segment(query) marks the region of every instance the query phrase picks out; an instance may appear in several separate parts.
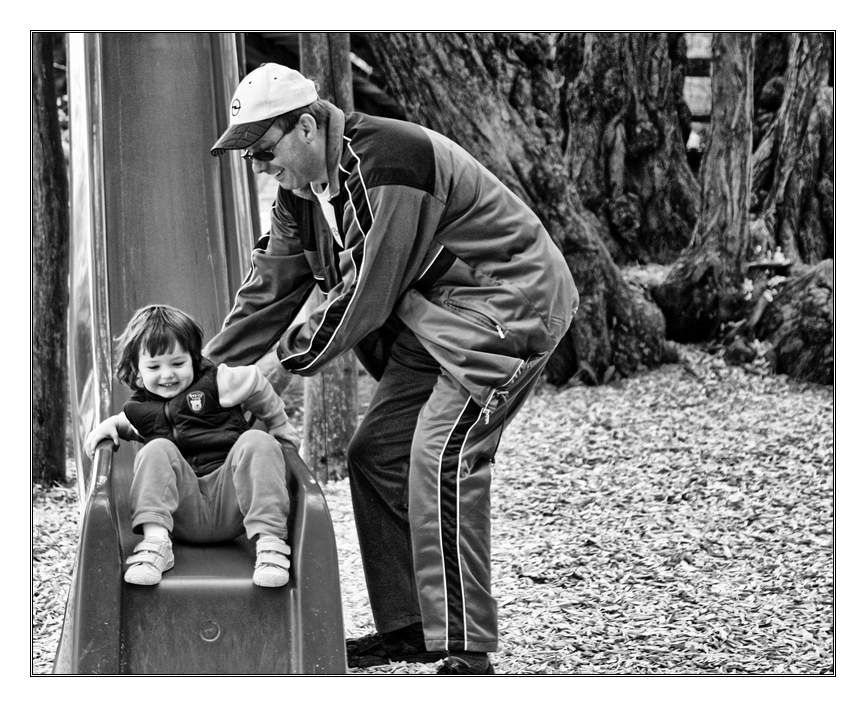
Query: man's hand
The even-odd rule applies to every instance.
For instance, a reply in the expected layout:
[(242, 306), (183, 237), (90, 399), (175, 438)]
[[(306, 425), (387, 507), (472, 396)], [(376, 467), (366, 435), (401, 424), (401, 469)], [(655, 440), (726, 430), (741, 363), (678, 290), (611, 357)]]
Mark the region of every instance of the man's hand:
[(286, 442), (298, 449), (300, 444), (300, 438), (296, 431), (288, 421), (280, 425), (269, 430), (269, 434), (282, 442)]
[(291, 383), (292, 373), (282, 366), (276, 353), (276, 348), (273, 348), (255, 363), (270, 383), (279, 396), (283, 397), (284, 392), (288, 389)]

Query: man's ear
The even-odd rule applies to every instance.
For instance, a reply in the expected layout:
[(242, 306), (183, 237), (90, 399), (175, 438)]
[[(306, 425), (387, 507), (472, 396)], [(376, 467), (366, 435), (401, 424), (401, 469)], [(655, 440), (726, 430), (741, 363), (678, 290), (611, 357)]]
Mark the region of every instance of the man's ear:
[(316, 120), (310, 113), (304, 113), (298, 121), (301, 127), (301, 134), (306, 140), (310, 141), (315, 137), (318, 127)]

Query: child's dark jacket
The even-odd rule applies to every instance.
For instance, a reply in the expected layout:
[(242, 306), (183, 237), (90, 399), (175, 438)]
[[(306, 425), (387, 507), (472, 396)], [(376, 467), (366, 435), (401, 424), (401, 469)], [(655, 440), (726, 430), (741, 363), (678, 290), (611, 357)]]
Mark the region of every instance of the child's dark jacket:
[[(170, 399), (164, 399), (144, 389), (137, 390), (124, 405), (123, 412), (145, 443), (161, 437), (173, 441), (188, 462), (195, 467), (198, 475), (203, 475), (219, 467), (240, 435), (250, 427), (239, 403), (224, 407), (220, 400), (242, 398), (238, 402), (251, 410), (272, 429), (288, 424), (282, 403), (271, 387), (253, 367), (242, 367), (250, 369), (250, 375), (257, 377), (257, 387), (245, 383), (250, 391), (221, 391), (218, 379), (218, 368), (206, 359), (202, 359), (201, 369), (198, 375), (187, 389)], [(236, 378), (222, 376), (224, 389), (226, 379), (235, 382)]]

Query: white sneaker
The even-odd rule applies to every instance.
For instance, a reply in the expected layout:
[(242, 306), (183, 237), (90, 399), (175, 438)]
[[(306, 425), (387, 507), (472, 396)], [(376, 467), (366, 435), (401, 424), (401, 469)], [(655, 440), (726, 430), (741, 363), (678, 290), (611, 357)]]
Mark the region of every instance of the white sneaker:
[(125, 571), (124, 580), (128, 583), (139, 585), (155, 585), (159, 583), (164, 572), (174, 567), (174, 561), (171, 540), (162, 540), (144, 539), (135, 546), (133, 554), (126, 561), (126, 565), (132, 565)]
[(282, 540), (274, 536), (260, 536), (256, 544), (257, 555), (253, 578), (253, 583), (258, 586), (265, 587), (280, 587), (286, 585), (289, 580), (289, 573), (291, 548)]

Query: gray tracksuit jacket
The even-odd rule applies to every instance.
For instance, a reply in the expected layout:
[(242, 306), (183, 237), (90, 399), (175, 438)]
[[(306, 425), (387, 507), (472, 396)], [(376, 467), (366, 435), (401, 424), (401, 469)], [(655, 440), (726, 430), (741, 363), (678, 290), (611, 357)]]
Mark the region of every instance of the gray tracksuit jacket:
[[(308, 188), (292, 192), (280, 189), (273, 208), (271, 234), (254, 249), (251, 269), (220, 332), (205, 348), (210, 359), (231, 364), (251, 363), (278, 341), (277, 353), (285, 368), (302, 375), (312, 374), (333, 357), (353, 347), (374, 378), (381, 375), (394, 334), (402, 325), (411, 329), (431, 355), (483, 405), (518, 372), (526, 360), (552, 349), (567, 330), (578, 304), (578, 293), (563, 257), (534, 213), (471, 155), (446, 137), (413, 123), (344, 112), (332, 106), (328, 132), (329, 193), (318, 197)], [(326, 297), (306, 321), (290, 327), (312, 288), (318, 285)]]

